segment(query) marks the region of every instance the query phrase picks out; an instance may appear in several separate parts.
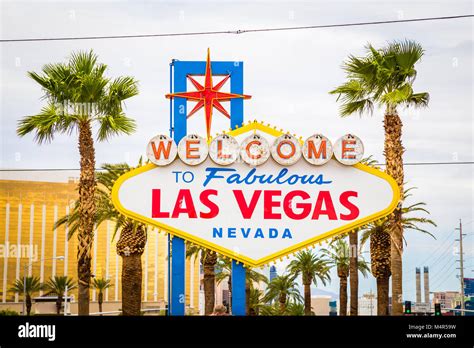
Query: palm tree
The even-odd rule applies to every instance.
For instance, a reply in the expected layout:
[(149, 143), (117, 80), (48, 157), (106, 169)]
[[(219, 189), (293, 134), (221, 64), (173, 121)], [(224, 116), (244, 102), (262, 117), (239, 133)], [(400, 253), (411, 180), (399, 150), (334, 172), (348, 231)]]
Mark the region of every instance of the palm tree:
[(263, 301), (267, 303), (274, 300), (278, 300), (280, 309), (283, 314), (289, 301), (301, 302), (302, 298), (300, 292), (299, 292), (297, 283), (295, 281), (295, 277), (290, 274), (275, 277), (268, 285), (266, 291)]
[(186, 257), (190, 258), (194, 256), (200, 255), (200, 262), (203, 268), (204, 274), (203, 284), (204, 288), (205, 311), (205, 315), (210, 315), (213, 313), (215, 304), (215, 268), (218, 260), (217, 253), (213, 251), (208, 249), (202, 248), (194, 244), (189, 243), (187, 244)]
[[(377, 315), (389, 315), (389, 281), (391, 273), (391, 262), (390, 253), (391, 237), (389, 233), (389, 226), (390, 222), (389, 218), (384, 218), (370, 223), (362, 227), (362, 231), (361, 245), (363, 245), (370, 239), (371, 269), (373, 275), (376, 279), (377, 283)], [(420, 212), (429, 214), (429, 212), (425, 207), (427, 203), (419, 202), (402, 208), (402, 225), (404, 230), (415, 230), (429, 235), (435, 238), (431, 233), (418, 226), (421, 224), (427, 224), (432, 226), (436, 226), (435, 222), (426, 218), (408, 216), (412, 213)], [(403, 200), (411, 196), (410, 191), (415, 188), (406, 189), (403, 195)]]
[(268, 284), (268, 279), (266, 276), (259, 272), (251, 268), (247, 267), (246, 270), (246, 286), (245, 290), (246, 296), (246, 315), (251, 315), (251, 298), (252, 291), (256, 291), (254, 290), (260, 291), (254, 286), (258, 286), (261, 282), (262, 283)]
[(25, 295), (26, 311), (28, 316), (30, 315), (32, 306), (32, 299), (33, 294), (40, 291), (44, 289), (44, 287), (41, 283), (39, 277), (29, 276), (24, 279), (22, 278), (15, 281), (13, 285), (10, 289), (10, 291), (16, 293)]
[[(417, 73), (415, 65), (422, 58), (424, 51), (421, 45), (413, 41), (406, 40), (401, 42), (395, 41), (378, 50), (369, 44), (366, 48), (367, 53), (365, 57), (356, 57), (351, 55), (343, 64), (343, 68), (346, 73), (347, 81), (329, 93), (338, 94), (338, 100), (341, 100), (340, 115), (346, 116), (356, 113), (361, 115), (365, 112), (373, 113), (374, 105), (385, 109), (384, 121), (385, 137), (384, 152), (387, 164), (386, 172), (394, 178), (402, 193), (404, 180), (403, 155), (405, 150), (402, 144), (402, 122), (398, 114), (398, 108), (405, 106), (426, 107), (429, 101), (429, 94), (425, 92), (414, 93), (413, 86)], [(402, 200), (397, 207), (390, 217), (391, 251), (392, 299), (400, 299), (392, 303), (392, 314), (401, 315), (403, 311), (402, 298), (402, 269), (403, 231), (401, 219)]]
[(261, 315), (266, 316), (305, 316), (305, 308), (304, 304), (292, 301), (288, 301), (285, 307), (283, 309), (279, 304), (267, 305), (261, 305), (260, 310)]
[[(323, 254), (327, 257), (328, 264), (332, 267), (336, 267), (337, 273), (340, 280), (340, 291), (339, 295), (340, 307), (340, 316), (347, 316), (347, 279), (349, 275), (350, 257), (350, 252), (348, 243), (342, 238), (338, 238), (329, 244), (329, 248), (322, 249)], [(358, 262), (357, 266), (359, 271), (365, 276), (366, 276), (369, 270), (367, 262), (361, 258)]]
[(358, 289), (359, 285), (358, 270), (358, 229), (354, 229), (349, 234), (349, 244), (350, 252), (349, 265), (350, 297), (350, 316), (358, 316)]
[(300, 303), (292, 302), (287, 305), (285, 315), (292, 316), (302, 316), (306, 315), (305, 312), (305, 305)]
[(286, 312), (286, 307), (283, 311), (279, 304), (274, 303), (276, 304), (262, 304), (259, 309), (259, 315), (266, 316), (284, 316)]
[(247, 302), (248, 306), (248, 310), (247, 315), (250, 316), (255, 316), (259, 315), (260, 309), (264, 304), (263, 301), (263, 291), (259, 289), (255, 288), (250, 288), (249, 291), (248, 300)]
[(132, 77), (120, 77), (112, 80), (104, 75), (107, 65), (96, 62), (98, 58), (93, 51), (73, 53), (67, 63), (48, 64), (43, 67), (41, 75), (35, 72), (28, 72), (29, 76), (42, 87), (47, 104), (39, 114), (25, 117), (19, 121), (17, 132), (18, 136), (24, 136), (30, 133), (34, 133), (36, 142), (40, 144), (52, 141), (55, 135), (64, 133), (69, 135), (77, 131), (80, 157), (79, 203), (80, 225), (78, 236), (77, 270), (79, 287), (78, 292), (78, 307), (79, 315), (89, 315), (89, 292), (91, 273), (91, 245), (93, 241), (93, 233), (95, 210), (94, 192), (96, 187), (95, 182), (95, 153), (92, 129), (94, 124), (98, 125), (97, 141), (107, 140), (110, 136), (120, 134), (131, 134), (135, 129), (135, 122), (123, 113), (122, 102), (138, 94), (137, 83)]
[(76, 288), (74, 281), (70, 278), (66, 276), (54, 276), (49, 279), (44, 285), (45, 289), (48, 290), (48, 295), (53, 294), (57, 296), (56, 305), (57, 314), (59, 315), (61, 310), (63, 298), (67, 290), (68, 291)]
[(382, 219), (373, 222), (368, 225), (364, 226), (365, 229), (362, 235), (361, 244), (363, 245), (370, 236), (370, 246), (371, 268), (372, 275), (376, 278), (377, 290), (377, 315), (381, 316), (385, 316), (389, 315), (389, 284), (391, 273), (391, 261), (390, 252), (391, 238), (387, 228), (387, 221)]
[(326, 286), (326, 281), (330, 281), (330, 275), (329, 273), (330, 269), (327, 261), (318, 257), (311, 251), (301, 251), (296, 254), (296, 259), (292, 260), (286, 270), (294, 277), (302, 276), (302, 283), (304, 287), (304, 312), (307, 316), (311, 315), (311, 292), (310, 288), (312, 282), (317, 285), (318, 278)]
[(111, 287), (112, 285), (111, 281), (109, 279), (99, 278), (93, 278), (93, 284), (94, 288), (98, 290), (98, 298), (99, 312), (102, 312), (103, 296), (103, 291)]
[[(93, 218), (94, 222), (97, 226), (106, 221), (110, 221), (115, 223), (113, 234), (113, 239), (120, 230), (120, 236), (116, 246), (117, 254), (122, 257), (122, 311), (123, 315), (140, 315), (141, 311), (142, 267), (141, 257), (144, 251), (147, 239), (147, 226), (123, 215), (116, 210), (111, 200), (111, 194), (113, 186), (117, 179), (122, 175), (134, 169), (134, 168), (125, 163), (120, 164), (103, 164), (103, 171), (97, 173), (97, 186), (94, 200), (96, 207), (96, 211)], [(70, 215), (66, 215), (58, 220), (54, 226), (55, 228), (67, 223), (69, 227), (69, 238), (80, 229), (80, 202), (77, 200)], [(140, 158), (137, 168), (143, 164)]]

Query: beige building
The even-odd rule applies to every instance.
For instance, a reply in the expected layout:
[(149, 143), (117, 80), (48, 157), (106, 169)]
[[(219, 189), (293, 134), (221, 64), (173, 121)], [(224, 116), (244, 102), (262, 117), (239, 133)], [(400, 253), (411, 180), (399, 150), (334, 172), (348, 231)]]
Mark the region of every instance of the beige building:
[(311, 308), (312, 312), (316, 315), (323, 316), (329, 316), (330, 310), (329, 302), (331, 301), (331, 296), (328, 296), (320, 295), (318, 296), (312, 296), (311, 299)]
[(442, 292), (433, 292), (433, 306), (438, 303), (441, 304), (441, 308), (455, 308), (457, 304), (460, 304), (460, 292), (456, 291), (444, 291)]
[[(75, 235), (68, 240), (69, 227), (53, 228), (54, 222), (69, 212), (72, 204), (77, 197), (76, 182), (72, 179), (65, 183), (32, 181), (0, 180), (0, 310), (8, 307), (16, 310), (21, 309), (21, 297), (8, 291), (16, 279), (23, 277), (25, 269), (28, 275), (38, 276), (42, 282), (55, 275), (67, 275), (77, 280), (77, 240)], [(155, 229), (149, 234), (145, 251), (142, 257), (143, 275), (143, 307), (151, 308), (164, 307), (168, 294), (167, 273), (167, 235)], [(105, 310), (115, 310), (121, 307), (121, 258), (115, 253), (115, 246), (118, 236), (113, 237), (113, 224), (107, 221), (96, 228), (92, 250), (92, 272), (96, 277), (110, 279), (113, 286), (104, 293)], [(199, 260), (194, 258), (186, 261), (186, 304), (188, 311), (197, 312), (199, 308), (199, 287), (200, 283)], [(97, 293), (91, 289), (92, 311), (96, 308)], [(64, 255), (64, 260), (53, 259)], [(75, 311), (76, 305), (72, 303), (71, 310)], [(71, 295), (78, 296), (74, 290)], [(30, 262), (32, 267), (26, 268)]]

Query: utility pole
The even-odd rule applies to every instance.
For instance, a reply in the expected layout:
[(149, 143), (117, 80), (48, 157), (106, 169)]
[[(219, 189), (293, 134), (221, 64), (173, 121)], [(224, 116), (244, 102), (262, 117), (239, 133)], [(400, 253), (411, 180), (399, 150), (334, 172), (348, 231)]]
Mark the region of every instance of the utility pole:
[(461, 315), (463, 316), (465, 315), (464, 290), (464, 278), (463, 247), (463, 240), (462, 225), (462, 221), (460, 218), (459, 223), (459, 228), (456, 228), (456, 230), (459, 230), (459, 239), (455, 241), (459, 241), (459, 246), (460, 244), (459, 251), (460, 259), (458, 260), (460, 263), (460, 275), (461, 297)]

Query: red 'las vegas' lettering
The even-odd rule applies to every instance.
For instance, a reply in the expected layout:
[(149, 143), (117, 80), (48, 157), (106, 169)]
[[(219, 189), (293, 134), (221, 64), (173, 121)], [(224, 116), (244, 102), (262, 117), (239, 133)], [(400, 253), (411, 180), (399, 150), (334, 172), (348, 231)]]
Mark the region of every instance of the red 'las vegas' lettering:
[[(301, 190), (296, 190), (290, 192), (285, 196), (283, 204), (285, 214), (290, 218), (296, 220), (301, 220), (305, 218), (310, 214), (311, 210), (311, 203), (307, 202), (295, 202), (297, 197), (306, 200), (310, 199), (310, 195), (306, 192)], [(295, 212), (295, 208), (300, 211), (301, 212)]]
[(242, 190), (233, 190), (233, 192), (241, 212), (244, 219), (250, 219), (252, 216), (260, 196), (261, 192), (261, 190), (255, 190), (252, 195), (252, 197), (249, 204), (247, 205), (245, 198), (243, 194)]
[[(175, 218), (179, 218), (181, 214), (187, 214), (189, 218), (194, 219), (198, 217), (194, 201), (190, 189), (183, 189), (179, 190), (172, 213), (162, 210), (161, 201), (162, 203), (161, 189), (152, 189), (152, 218)], [(199, 212), (199, 217), (203, 219), (210, 219), (216, 217), (219, 212), (219, 208), (217, 204), (211, 200), (210, 196), (217, 196), (218, 194), (217, 190), (208, 189), (201, 192), (199, 199), (202, 205), (209, 210), (205, 212)]]
[(349, 214), (340, 214), (340, 219), (343, 220), (352, 220), (356, 219), (359, 215), (359, 208), (354, 204), (349, 201), (350, 196), (351, 197), (358, 197), (358, 193), (354, 191), (346, 191), (341, 194), (340, 198), (340, 202), (343, 206), (349, 210)]
[(219, 195), (217, 190), (207, 189), (209, 190), (204, 190), (200, 195), (200, 202), (210, 210), (207, 212), (201, 212), (200, 214), (200, 218), (206, 219), (210, 219), (215, 217), (217, 216), (219, 212), (219, 208), (216, 203), (215, 203), (210, 200), (210, 196), (215, 196)]
[[(359, 194), (355, 191), (343, 191), (338, 198), (340, 205), (345, 210), (339, 211), (335, 207), (330, 191), (318, 191), (315, 198), (305, 191), (295, 190), (283, 195), (281, 190), (254, 190), (251, 196), (246, 198), (242, 190), (233, 190), (237, 208), (244, 219), (261, 218), (262, 216), (255, 216), (256, 211), (263, 215), (264, 220), (280, 220), (285, 217), (295, 220), (302, 220), (308, 218), (312, 220), (326, 219), (333, 220), (355, 220), (361, 213), (354, 200)], [(174, 200), (174, 206), (171, 212), (163, 210), (162, 201), (168, 202), (171, 197), (162, 197), (161, 189), (152, 189), (152, 218), (179, 218), (186, 214), (189, 219), (213, 219), (219, 215), (220, 207), (212, 197), (218, 197), (218, 190), (208, 189), (201, 191), (198, 198), (194, 197), (190, 189), (180, 189)], [(257, 206), (262, 207), (257, 210)]]
[[(333, 202), (329, 191), (320, 191), (318, 195), (313, 213), (312, 217), (313, 221), (319, 219), (320, 215), (326, 215), (331, 220), (337, 220), (337, 217)], [(324, 205), (325, 209), (322, 209)]]

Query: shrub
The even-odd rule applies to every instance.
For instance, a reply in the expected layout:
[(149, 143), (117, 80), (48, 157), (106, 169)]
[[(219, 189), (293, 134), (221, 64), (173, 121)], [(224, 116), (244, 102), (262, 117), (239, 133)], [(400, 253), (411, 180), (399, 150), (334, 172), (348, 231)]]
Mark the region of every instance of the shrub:
[(0, 316), (18, 316), (19, 314), (18, 312), (8, 309), (4, 309), (6, 310), (0, 310)]

